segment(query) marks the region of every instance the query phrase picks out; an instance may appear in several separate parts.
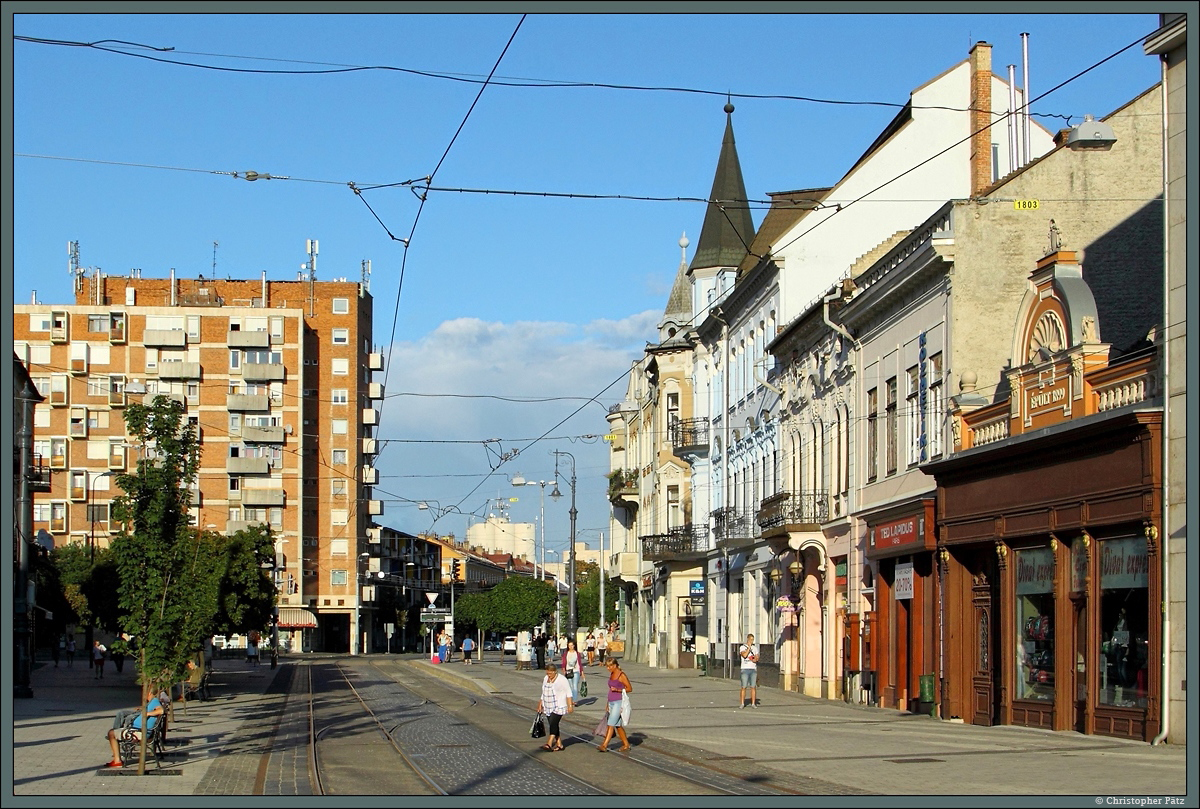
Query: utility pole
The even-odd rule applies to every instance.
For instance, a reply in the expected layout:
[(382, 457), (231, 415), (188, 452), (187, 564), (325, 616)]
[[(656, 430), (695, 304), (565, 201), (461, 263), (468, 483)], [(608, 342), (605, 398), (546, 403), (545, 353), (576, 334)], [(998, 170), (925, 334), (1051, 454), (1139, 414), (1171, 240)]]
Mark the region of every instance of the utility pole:
[(601, 630), (607, 632), (607, 624), (605, 614), (605, 581), (607, 565), (604, 549), (604, 531), (599, 532), (600, 552), (599, 589), (599, 623)]

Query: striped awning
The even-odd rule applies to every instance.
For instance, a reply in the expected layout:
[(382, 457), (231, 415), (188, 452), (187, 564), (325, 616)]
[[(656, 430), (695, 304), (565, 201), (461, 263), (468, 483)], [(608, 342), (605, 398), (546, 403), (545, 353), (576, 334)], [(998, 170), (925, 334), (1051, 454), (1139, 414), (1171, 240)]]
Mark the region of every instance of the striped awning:
[(317, 627), (317, 619), (314, 613), (305, 608), (297, 607), (280, 607), (278, 627), (282, 629), (290, 629), (313, 628)]

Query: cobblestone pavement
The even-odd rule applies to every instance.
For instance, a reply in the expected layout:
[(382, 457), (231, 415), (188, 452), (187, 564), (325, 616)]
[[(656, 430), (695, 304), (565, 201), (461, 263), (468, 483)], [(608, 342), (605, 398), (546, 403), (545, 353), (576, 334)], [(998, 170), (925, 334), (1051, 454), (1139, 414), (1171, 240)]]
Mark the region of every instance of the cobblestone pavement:
[[(886, 805), (885, 795), (928, 795), (927, 805), (961, 806), (961, 796), (972, 796), (973, 805), (1012, 805), (1011, 796), (1057, 796), (1081, 807), (1108, 796), (1180, 796), (1184, 805), (1196, 805), (1195, 775), (1187, 771), (1186, 748), (1014, 727), (974, 727), (903, 713), (761, 689), (759, 708), (737, 708), (737, 681), (626, 663), (633, 685), (632, 752), (626, 756), (596, 755), (591, 731), (605, 708), (593, 695), (562, 723), (569, 750), (544, 760), (570, 778), (611, 786), (620, 794), (652, 794), (652, 778), (639, 783), (637, 772), (694, 774), (715, 789), (845, 797), (871, 805)], [(239, 795), (295, 796), (288, 805), (301, 805), (309, 794), (307, 700), (310, 663), (338, 659), (372, 703), (411, 713), (412, 705), (387, 680), (428, 690), (430, 682), (447, 688), (426, 718), (414, 722), (401, 743), (417, 763), (453, 780), (456, 757), (485, 753), (497, 781), (454, 785), (463, 794), (543, 794), (547, 787), (529, 761), (489, 745), (481, 731), (536, 756), (538, 743), (527, 736), (542, 674), (488, 659), (471, 666), (384, 655), (352, 658), (316, 655), (284, 659), (277, 670), (236, 660), (220, 660), (212, 679), (214, 701), (178, 706), (167, 736), (170, 755), (160, 768), (150, 761), (145, 778), (101, 767), (109, 756), (105, 737), (116, 709), (136, 706), (140, 695), (131, 670), (95, 681), (84, 662), (71, 667), (40, 664), (33, 676), (34, 698), (12, 701), (12, 758), (5, 806), (60, 806), (62, 799), (92, 796), (200, 796)], [(593, 692), (601, 690), (603, 668), (587, 669)], [(459, 708), (471, 702), (454, 694), (484, 695), (466, 717)], [(709, 798), (697, 795), (689, 804), (705, 805)]]

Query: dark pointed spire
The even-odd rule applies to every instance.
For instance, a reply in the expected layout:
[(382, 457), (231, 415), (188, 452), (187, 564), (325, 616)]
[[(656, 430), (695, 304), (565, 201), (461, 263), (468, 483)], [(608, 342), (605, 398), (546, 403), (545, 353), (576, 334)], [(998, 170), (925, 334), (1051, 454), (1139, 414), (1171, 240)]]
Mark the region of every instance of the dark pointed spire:
[(727, 115), (727, 122), (713, 183), (696, 251), (689, 269), (716, 267), (737, 267), (747, 254), (755, 232), (735, 143), (732, 125), (733, 104), (727, 102), (724, 109)]

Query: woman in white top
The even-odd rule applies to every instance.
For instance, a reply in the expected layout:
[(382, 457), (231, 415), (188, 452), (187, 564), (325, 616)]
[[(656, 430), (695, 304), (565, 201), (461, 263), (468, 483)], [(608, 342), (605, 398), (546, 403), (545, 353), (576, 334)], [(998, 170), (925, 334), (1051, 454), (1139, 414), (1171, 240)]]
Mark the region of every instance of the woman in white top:
[(562, 661), (562, 668), (570, 685), (573, 699), (578, 699), (579, 682), (582, 676), (584, 659), (580, 652), (576, 649), (576, 644), (574, 640), (568, 640)]
[(560, 736), (560, 722), (563, 715), (574, 711), (574, 703), (570, 687), (564, 677), (559, 676), (557, 665), (552, 662), (546, 665), (546, 675), (543, 680), (537, 710), (548, 717), (549, 722), (547, 742), (540, 748), (547, 751), (560, 751), (564, 749)]

